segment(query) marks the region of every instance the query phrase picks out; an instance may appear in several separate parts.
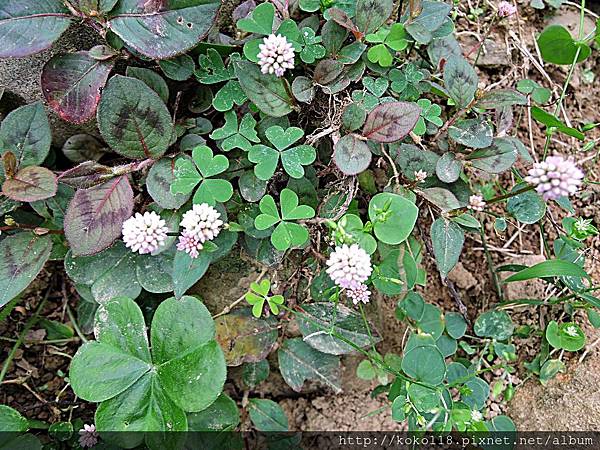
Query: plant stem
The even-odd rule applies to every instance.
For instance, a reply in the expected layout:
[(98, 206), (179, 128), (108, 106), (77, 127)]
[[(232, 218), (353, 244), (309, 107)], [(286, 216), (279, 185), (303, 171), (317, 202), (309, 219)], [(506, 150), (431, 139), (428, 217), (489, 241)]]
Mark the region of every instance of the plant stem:
[(69, 305), (66, 303), (65, 305), (68, 316), (72, 324), (74, 329), (79, 337), (84, 343), (88, 342), (88, 340), (85, 336), (80, 329)]
[(377, 353), (376, 349), (375, 344), (370, 327), (365, 314), (364, 309), (362, 304), (359, 304), (359, 308), (361, 312), (362, 318), (368, 333), (371, 345), (373, 352)]
[[(561, 94), (557, 103), (554, 114), (556, 117), (559, 114), (568, 88), (572, 79), (582, 47), (578, 46), (572, 63), (571, 63), (568, 74), (562, 89)], [(581, 2), (579, 32), (579, 40), (583, 40), (585, 15), (585, 0), (580, 1)], [(549, 150), (549, 146), (554, 130), (550, 128), (548, 128), (547, 135), (544, 147), (543, 159), (545, 159)]]
[(15, 356), (17, 351), (25, 339), (26, 335), (37, 322), (40, 314), (50, 294), (51, 289), (49, 287), (44, 296), (33, 315), (27, 322), (24, 328), (20, 334), (4, 363), (0, 372), (0, 385), (4, 379), (9, 368)]
[(497, 272), (495, 270), (491, 255), (488, 248), (484, 230), (484, 224), (482, 223), (480, 230), (480, 234), (482, 241), (483, 246), (486, 259), (489, 269), (492, 275), (494, 286), (500, 301), (503, 301), (503, 296), (501, 287), (499, 281)]

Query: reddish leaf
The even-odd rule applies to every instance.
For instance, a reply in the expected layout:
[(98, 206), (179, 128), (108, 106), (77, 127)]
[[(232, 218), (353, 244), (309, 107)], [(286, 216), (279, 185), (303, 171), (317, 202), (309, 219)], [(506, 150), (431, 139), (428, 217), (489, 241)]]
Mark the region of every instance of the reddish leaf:
[(91, 188), (78, 190), (68, 207), (64, 221), (65, 235), (71, 247), (74, 256), (92, 255), (106, 249), (120, 236), (123, 222), (132, 215), (133, 207), (133, 192), (126, 175), (123, 176)]
[(402, 102), (389, 102), (377, 106), (368, 116), (363, 129), (363, 135), (369, 139), (382, 143), (391, 143), (401, 140), (411, 132), (419, 119), (421, 108), (414, 103)]
[(12, 178), (6, 180), (2, 187), (2, 192), (8, 197), (16, 201), (31, 202), (46, 199), (55, 196), (57, 189), (57, 180), (55, 175), (49, 170), (45, 168), (37, 166), (30, 166), (21, 170)]
[(338, 8), (330, 8), (328, 11), (331, 18), (334, 21), (339, 25), (353, 33), (354, 37), (358, 40), (362, 40), (364, 35), (353, 22), (347, 14), (342, 10)]
[(59, 181), (77, 189), (87, 189), (106, 182), (115, 176), (111, 168), (93, 161), (86, 161), (73, 168), (62, 173), (59, 177)]
[(42, 89), (49, 106), (63, 119), (77, 124), (86, 122), (94, 116), (100, 99), (102, 90), (114, 65), (114, 61), (93, 59), (86, 50), (74, 53), (63, 55), (58, 55), (50, 59), (44, 68), (41, 77)]

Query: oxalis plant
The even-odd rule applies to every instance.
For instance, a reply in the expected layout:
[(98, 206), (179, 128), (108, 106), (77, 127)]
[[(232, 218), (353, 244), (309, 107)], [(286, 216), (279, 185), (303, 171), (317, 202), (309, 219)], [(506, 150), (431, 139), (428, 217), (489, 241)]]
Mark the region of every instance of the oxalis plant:
[[(80, 299), (70, 326), (49, 321), (64, 339), (78, 335), (83, 344), (72, 359), (67, 381), (78, 399), (98, 404), (93, 424), (72, 421), (51, 424), (49, 434), (81, 448), (95, 445), (99, 438), (121, 447), (177, 448), (185, 444), (185, 436), (151, 432), (236, 430), (240, 423), (239, 405), (257, 431), (288, 431), (288, 420), (278, 403), (254, 394), (275, 365), (290, 388), (300, 393), (306, 380), (314, 380), (340, 394), (341, 355), (362, 354), (356, 376), (379, 383), (372, 394), (388, 398), (390, 406), (379, 412), (407, 424), (410, 431), (515, 431), (507, 416), (490, 417), (485, 405), (489, 397), (511, 400), (517, 360), (516, 337), (540, 336), (541, 352), (525, 366), (544, 383), (564, 369), (567, 355), (585, 348), (582, 310), (595, 328), (600, 326), (595, 286), (585, 270), (586, 240), (598, 232), (590, 220), (578, 216), (571, 202), (591, 182), (574, 158), (556, 153), (551, 137), (559, 133), (583, 141), (594, 126), (565, 123), (559, 116), (575, 67), (590, 56), (599, 32), (583, 35), (584, 6), (577, 38), (559, 24), (541, 31), (536, 41), (545, 63), (570, 67), (557, 99), (547, 87), (528, 79), (509, 87), (483, 86), (473, 65), (482, 48), (462, 49), (454, 35), (454, 5), (444, 1), (320, 0), (245, 2), (235, 10), (233, 29), (217, 27), (220, 2), (205, 0), (168, 1), (154, 0), (0, 0), (0, 58), (25, 57), (50, 47), (68, 27), (76, 23), (93, 28), (105, 42), (93, 48), (52, 57), (43, 68), (40, 88), (51, 114), (78, 125), (96, 118), (98, 135), (73, 135), (61, 149), (53, 147), (47, 109), (39, 102), (19, 107), (4, 115), (0, 126), (1, 180), (0, 303), (3, 321), (20, 302), (20, 295), (50, 261), (64, 261), (66, 276)], [(265, 268), (245, 295), (221, 311), (208, 311), (200, 297), (186, 295), (216, 261), (241, 252)], [(448, 278), (469, 235), (481, 240), (499, 301), (475, 318)], [(495, 266), (486, 244), (487, 233), (503, 234), (514, 223), (539, 226), (546, 260), (533, 266)], [(378, 302), (397, 302), (396, 317), (408, 327), (403, 347), (382, 355), (377, 346), (384, 338), (368, 319)], [(2, 429), (14, 431), (0, 447), (41, 446), (23, 415), (7, 406), (0, 406)], [(544, 329), (512, 323), (509, 306), (521, 303), (562, 309)], [(542, 299), (504, 300), (503, 284), (535, 279), (549, 285), (552, 295)], [(529, 148), (515, 136), (515, 119), (523, 113), (547, 129), (544, 148)], [(445, 311), (423, 299), (431, 279), (439, 276), (456, 301), (458, 311)], [(239, 403), (223, 392), (228, 367), (236, 367), (246, 393)], [(491, 11), (493, 27), (518, 13), (512, 2), (499, 2)], [(5, 378), (25, 331), (5, 360), (0, 378)], [(555, 239), (544, 229), (553, 210), (565, 216), (560, 224), (551, 218)], [(292, 266), (294, 275), (280, 280), (264, 275)], [(497, 369), (502, 373), (490, 386), (482, 374)], [(426, 273), (424, 261), (432, 256), (439, 273)], [(290, 335), (285, 324), (294, 320), (300, 334)], [(44, 300), (25, 328), (37, 324)], [(218, 434), (205, 445), (221, 448)], [(232, 449), (244, 446), (233, 437)]]

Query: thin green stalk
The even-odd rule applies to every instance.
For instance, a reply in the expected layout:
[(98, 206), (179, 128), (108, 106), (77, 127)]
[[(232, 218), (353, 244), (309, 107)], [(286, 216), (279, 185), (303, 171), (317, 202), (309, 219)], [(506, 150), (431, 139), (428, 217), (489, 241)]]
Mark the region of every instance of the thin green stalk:
[(359, 304), (359, 309), (360, 309), (363, 321), (367, 330), (368, 335), (370, 340), (371, 346), (374, 353), (377, 353), (374, 340), (372, 334), (371, 330), (364, 311), (362, 304)]
[(67, 302), (66, 306), (66, 310), (74, 329), (79, 337), (82, 341), (84, 343), (88, 342), (88, 340), (82, 332), (79, 327), (70, 307)]
[[(578, 60), (582, 47), (578, 46), (574, 59), (570, 66), (569, 71), (561, 92), (554, 114), (556, 117), (559, 114), (568, 88), (571, 82)], [(579, 32), (579, 40), (583, 40), (585, 15), (585, 0), (580, 1), (581, 2)], [(549, 145), (554, 131), (549, 128), (544, 147), (543, 159), (545, 159), (549, 149)]]
[(9, 368), (19, 348), (23, 342), (27, 334), (31, 329), (37, 322), (40, 314), (45, 304), (48, 299), (51, 289), (47, 289), (46, 293), (41, 301), (32, 317), (28, 320), (24, 328), (20, 334), (18, 338), (4, 363), (0, 372), (0, 385), (4, 379)]
[(491, 255), (488, 247), (484, 229), (485, 229), (485, 225), (483, 222), (480, 228), (480, 234), (488, 267), (492, 275), (494, 286), (500, 301), (503, 301), (503, 295), (498, 276), (497, 272), (495, 270)]

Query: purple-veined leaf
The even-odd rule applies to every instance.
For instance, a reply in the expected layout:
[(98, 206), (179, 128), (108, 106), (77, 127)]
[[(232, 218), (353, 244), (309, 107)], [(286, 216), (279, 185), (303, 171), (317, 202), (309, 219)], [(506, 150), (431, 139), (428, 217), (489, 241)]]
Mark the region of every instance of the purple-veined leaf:
[(197, 45), (205, 36), (216, 18), (221, 2), (217, 0), (188, 0), (184, 1), (150, 0), (143, 1), (137, 0), (121, 0), (113, 11), (108, 23), (109, 28), (131, 47), (143, 55), (155, 59), (167, 59), (182, 53)]
[(42, 163), (48, 155), (51, 145), (51, 132), (50, 127), (44, 106), (41, 102), (36, 102), (16, 109), (9, 113), (0, 124), (0, 141), (3, 145), (0, 148), (0, 153), (5, 154), (8, 152), (12, 152), (16, 159), (16, 167), (20, 168), (33, 165), (38, 165)]
[(8, 197), (16, 201), (31, 202), (46, 199), (55, 196), (57, 189), (57, 180), (55, 175), (49, 170), (43, 167), (35, 166), (29, 166), (16, 173), (14, 177), (6, 180), (2, 186), (2, 192)]
[(74, 256), (92, 255), (106, 249), (120, 236), (123, 222), (132, 215), (133, 207), (133, 192), (126, 175), (124, 175), (92, 188), (78, 190), (68, 207), (64, 222), (65, 236), (71, 247)]
[(94, 116), (100, 99), (102, 90), (114, 65), (114, 61), (108, 60), (99, 60), (92, 58), (87, 50), (74, 53), (53, 56), (44, 67), (41, 77), (42, 90), (49, 106), (64, 120), (78, 124), (86, 122)]
[(377, 106), (368, 116), (363, 129), (363, 135), (367, 138), (374, 141), (382, 143), (391, 143), (401, 140), (413, 130), (420, 116), (420, 108), (416, 103), (402, 102), (389, 102)]
[(71, 22), (71, 16), (61, 0), (0, 0), (0, 58), (17, 57), (24, 57), (37, 53), (50, 47), (55, 40), (68, 28)]
[(41, 236), (37, 236), (32, 233), (26, 232), (22, 232), (8, 237), (0, 242), (0, 308), (15, 297), (29, 285), (37, 276), (50, 256), (52, 248), (52, 240), (49, 235)]
[(99, 130), (107, 144), (116, 152), (126, 157), (135, 159), (148, 158), (157, 158), (163, 155), (171, 143), (173, 128), (171, 116), (167, 108), (156, 92), (149, 87), (142, 81), (137, 79), (117, 75), (111, 78), (103, 92), (97, 113)]
[(76, 3), (77, 8), (86, 15), (95, 16), (99, 14), (104, 14), (109, 12), (116, 4), (118, 0), (78, 0)]
[(60, 182), (77, 189), (87, 189), (105, 182), (109, 180), (115, 176), (111, 168), (98, 163), (94, 161), (86, 161), (73, 168), (62, 173), (58, 178)]
[(369, 167), (372, 157), (371, 151), (365, 141), (352, 134), (343, 137), (335, 144), (334, 151), (334, 160), (337, 167), (346, 175), (356, 175), (364, 171)]

